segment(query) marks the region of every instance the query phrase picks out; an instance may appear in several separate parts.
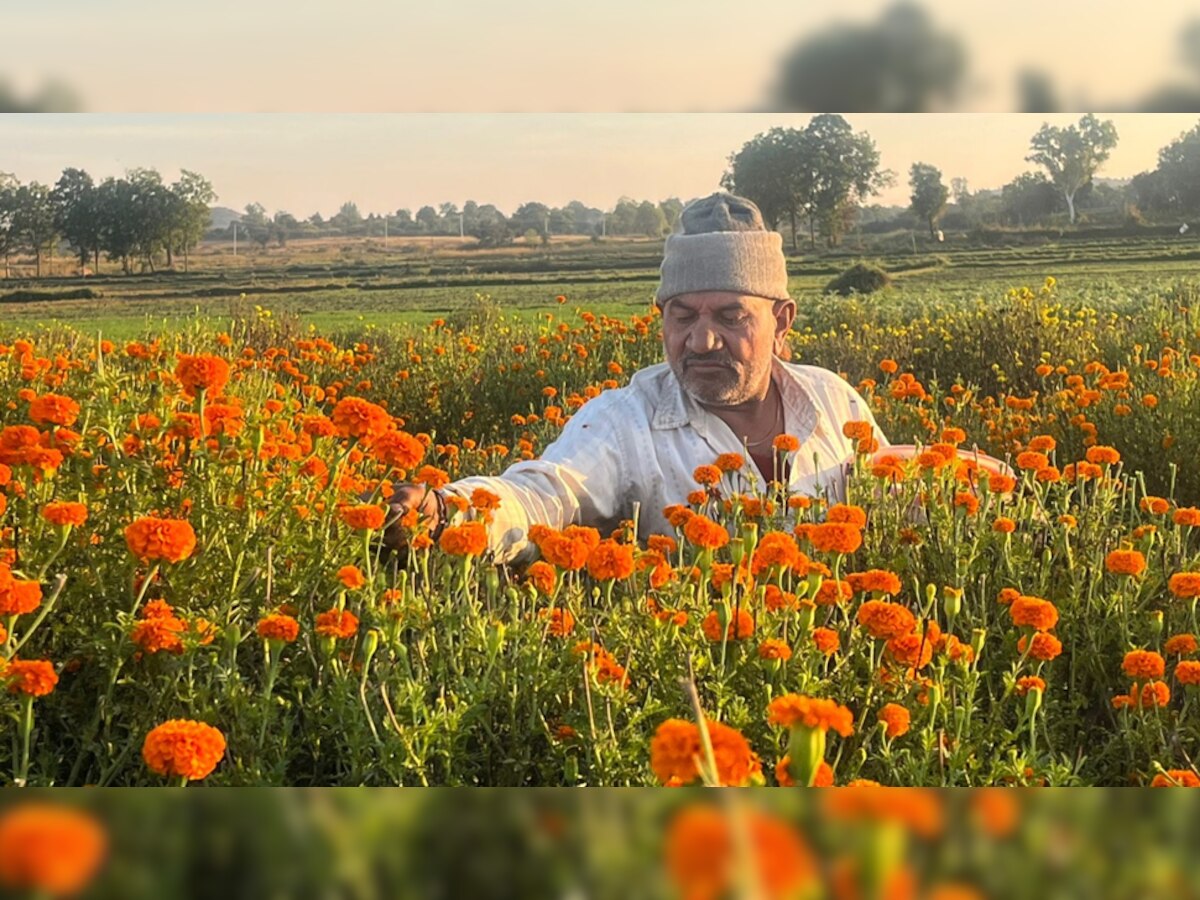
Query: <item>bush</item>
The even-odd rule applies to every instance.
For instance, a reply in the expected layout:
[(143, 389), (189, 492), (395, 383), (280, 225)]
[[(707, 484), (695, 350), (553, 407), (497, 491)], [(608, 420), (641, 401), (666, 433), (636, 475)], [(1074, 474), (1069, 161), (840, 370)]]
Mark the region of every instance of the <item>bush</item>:
[(890, 275), (879, 266), (865, 263), (857, 263), (829, 282), (824, 289), (825, 293), (835, 293), (845, 297), (854, 294), (869, 294), (880, 290), (889, 286), (892, 280)]

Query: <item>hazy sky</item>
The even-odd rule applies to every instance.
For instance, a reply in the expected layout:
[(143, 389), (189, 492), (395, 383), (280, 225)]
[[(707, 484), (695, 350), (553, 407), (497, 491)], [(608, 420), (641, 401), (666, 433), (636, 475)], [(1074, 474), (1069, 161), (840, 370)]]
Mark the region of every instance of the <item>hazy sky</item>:
[[(759, 108), (785, 50), (835, 21), (872, 22), (893, 0), (758, 0), (753, 4), (713, 0), (609, 0), (603, 3), (565, 3), (560, 0), (417, 2), (410, 0), (208, 0), (203, 4), (165, 4), (158, 0), (57, 0), (6, 3), (0, 74), (29, 89), (48, 76), (60, 77), (80, 93), (84, 109), (95, 111), (514, 111), (741, 110)], [(1033, 66), (1053, 74), (1070, 108), (1117, 108), (1181, 72), (1177, 43), (1181, 26), (1197, 14), (1193, 0), (1157, 0), (1145, 5), (1122, 0), (1006, 0), (1002, 3), (918, 0), (938, 29), (961, 37), (968, 52), (974, 93), (965, 109), (1013, 110), (1013, 78), (1018, 67)]]
[[(211, 179), (220, 204), (240, 210), (249, 202), (261, 202), (271, 214), (282, 209), (304, 219), (317, 210), (327, 217), (349, 199), (365, 214), (472, 199), (511, 214), (520, 203), (535, 200), (559, 207), (574, 199), (609, 210), (622, 195), (658, 201), (674, 195), (685, 200), (717, 190), (729, 156), (755, 135), (775, 126), (804, 127), (809, 115), (757, 114), (446, 114), (10, 115), (0, 117), (0, 168), (23, 180), (53, 184), (66, 166), (82, 167), (98, 180), (133, 167), (154, 167), (170, 182), (186, 167)], [(908, 167), (916, 160), (939, 166), (947, 184), (952, 177), (967, 177), (972, 190), (999, 186), (1034, 166), (1025, 162), (1030, 138), (1045, 121), (1065, 126), (1079, 116), (998, 114), (846, 115), (854, 130), (870, 133), (881, 153), (883, 166), (897, 173), (896, 184), (876, 202), (908, 204)], [(1158, 149), (1200, 123), (1198, 115), (1112, 114), (1121, 140), (1100, 176), (1129, 177), (1156, 166)]]

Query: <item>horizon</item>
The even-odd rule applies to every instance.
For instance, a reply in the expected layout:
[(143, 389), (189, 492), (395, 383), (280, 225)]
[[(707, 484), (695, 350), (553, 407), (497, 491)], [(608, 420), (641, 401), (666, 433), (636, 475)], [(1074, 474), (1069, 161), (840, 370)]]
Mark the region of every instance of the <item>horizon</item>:
[[(0, 168), (23, 181), (53, 185), (65, 167), (83, 168), (98, 182), (137, 167), (154, 168), (170, 183), (186, 168), (209, 178), (218, 196), (212, 205), (242, 213), (249, 203), (261, 203), (270, 215), (283, 210), (304, 221), (317, 211), (327, 219), (346, 202), (354, 202), (364, 217), (450, 202), (460, 207), (468, 200), (494, 205), (508, 217), (523, 203), (534, 201), (561, 208), (573, 200), (608, 211), (623, 197), (658, 202), (674, 196), (683, 201), (717, 191), (729, 157), (754, 136), (775, 126), (802, 128), (812, 117), (807, 114), (696, 113), (692, 114), (513, 114), (260, 114), (200, 115), (14, 114), (0, 118), (0, 137), (8, 151), (0, 155)], [(997, 190), (1023, 172), (1039, 170), (1025, 159), (1030, 139), (1044, 121), (1058, 126), (1078, 122), (1079, 114), (946, 113), (913, 115), (844, 114), (855, 131), (869, 133), (880, 153), (881, 167), (895, 172), (894, 186), (864, 200), (863, 206), (908, 206), (908, 166), (919, 161), (937, 165), (947, 186), (954, 177), (966, 177), (971, 191)], [(1115, 122), (1120, 140), (1096, 179), (1124, 180), (1156, 167), (1158, 150), (1200, 123), (1197, 114), (1119, 113), (1099, 116)]]

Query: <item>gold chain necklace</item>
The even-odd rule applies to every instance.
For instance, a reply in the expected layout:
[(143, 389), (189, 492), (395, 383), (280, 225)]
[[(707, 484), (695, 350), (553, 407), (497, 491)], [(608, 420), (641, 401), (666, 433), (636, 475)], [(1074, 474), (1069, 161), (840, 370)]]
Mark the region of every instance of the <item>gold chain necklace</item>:
[(775, 414), (766, 436), (760, 438), (754, 441), (750, 441), (748, 434), (745, 438), (747, 447), (757, 447), (773, 439), (781, 433), (783, 429), (783, 408), (782, 399), (779, 397), (775, 409)]

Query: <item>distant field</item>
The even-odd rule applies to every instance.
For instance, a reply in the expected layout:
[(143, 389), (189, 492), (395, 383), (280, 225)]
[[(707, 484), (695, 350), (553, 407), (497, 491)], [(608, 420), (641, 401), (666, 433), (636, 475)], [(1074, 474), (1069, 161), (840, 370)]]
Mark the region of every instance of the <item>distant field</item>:
[[(178, 329), (201, 318), (216, 323), (255, 315), (256, 305), (327, 332), (426, 320), (470, 306), (483, 293), (508, 311), (533, 314), (558, 308), (556, 297), (603, 314), (624, 315), (647, 308), (657, 284), (662, 242), (648, 239), (596, 241), (556, 238), (549, 247), (519, 245), (498, 250), (471, 250), (457, 238), (392, 238), (386, 247), (380, 239), (297, 241), (286, 247), (251, 253), (243, 246), (234, 260), (231, 243), (212, 244), (190, 258), (190, 270), (121, 276), (104, 267), (100, 275), (0, 281), (0, 307), (4, 331), (66, 326), (119, 339)], [(853, 245), (834, 254), (790, 257), (791, 291), (800, 302), (803, 322), (807, 299), (816, 299), (827, 281), (857, 258), (876, 259), (897, 276), (891, 297), (933, 291), (946, 299), (992, 296), (1014, 286), (1039, 283), (1048, 274), (1060, 279), (1063, 289), (1118, 287), (1192, 276), (1200, 265), (1200, 246), (1192, 237), (1069, 239), (1032, 246), (967, 247), (932, 244), (906, 234), (882, 237), (860, 254)], [(69, 299), (87, 287), (94, 297)]]

